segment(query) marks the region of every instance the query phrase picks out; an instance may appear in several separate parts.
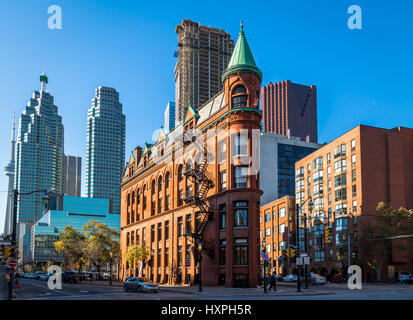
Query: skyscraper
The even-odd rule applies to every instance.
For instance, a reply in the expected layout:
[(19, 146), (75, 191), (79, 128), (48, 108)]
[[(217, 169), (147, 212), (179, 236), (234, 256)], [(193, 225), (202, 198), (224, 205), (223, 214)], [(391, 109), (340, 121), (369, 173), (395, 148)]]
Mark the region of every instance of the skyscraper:
[(223, 89), (221, 77), (227, 66), (231, 56), (234, 46), (234, 42), (226, 31), (215, 28), (200, 25), (200, 23), (184, 19), (181, 25), (177, 25), (175, 30), (178, 35), (178, 59), (175, 69), (175, 95), (176, 111), (175, 115), (176, 121), (175, 125), (183, 119), (189, 104), (195, 109), (202, 105)]
[(68, 155), (63, 155), (63, 163), (64, 185), (64, 194), (70, 196), (80, 197), (81, 193), (81, 157), (72, 156)]
[(168, 102), (168, 104), (165, 110), (164, 119), (165, 117), (164, 121), (165, 131), (168, 132), (171, 130), (173, 130), (175, 127), (175, 102)]
[(299, 137), (304, 141), (317, 143), (318, 139), (317, 128), (317, 100), (316, 89), (315, 85), (307, 86), (293, 83), (289, 80), (272, 84), (271, 81), (268, 85), (261, 88), (261, 107), (263, 118), (264, 132), (270, 132), (283, 135)]
[[(46, 85), (48, 81), (47, 77), (44, 73), (40, 76), (41, 86), (41, 90), (34, 92), (20, 118), (15, 155), (15, 188), (21, 193), (30, 192), (38, 190), (46, 190), (59, 194), (63, 194), (63, 174), (64, 128), (62, 122), (62, 118), (58, 113), (58, 108), (54, 103), (54, 98), (50, 93), (46, 91)], [(43, 216), (45, 207), (43, 198), (44, 193), (40, 192), (36, 192), (30, 195), (19, 196), (17, 207), (17, 229), (18, 235), (23, 235), (28, 228)]]
[(125, 164), (125, 117), (122, 111), (122, 105), (119, 101), (119, 94), (115, 89), (103, 86), (99, 86), (95, 91), (95, 96), (92, 100), (91, 107), (88, 111), (87, 126), (86, 174), (86, 193), (87, 197), (111, 199), (111, 212), (120, 214), (120, 187), (123, 168)]
[(15, 164), (15, 118), (13, 113), (13, 119), (11, 139), (11, 159), (4, 169), (4, 174), (8, 177), (9, 181), (8, 186), (7, 201), (5, 218), (4, 235), (8, 235), (12, 233), (12, 218), (13, 214), (12, 209), (13, 211), (12, 200), (12, 192), (14, 189)]

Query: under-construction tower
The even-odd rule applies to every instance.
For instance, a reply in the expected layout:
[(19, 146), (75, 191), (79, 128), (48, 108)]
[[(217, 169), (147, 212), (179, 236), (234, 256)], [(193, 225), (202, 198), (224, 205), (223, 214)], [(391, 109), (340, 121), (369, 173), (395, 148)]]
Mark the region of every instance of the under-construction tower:
[(184, 235), (197, 246), (202, 243), (202, 251), (206, 253), (209, 257), (213, 258), (213, 249), (210, 243), (206, 240), (205, 240), (203, 235), (208, 223), (213, 217), (213, 212), (206, 201), (207, 195), (209, 190), (215, 186), (207, 170), (208, 162), (211, 161), (212, 154), (208, 152), (207, 146), (204, 146), (203, 158), (201, 164), (196, 163), (195, 169), (191, 168), (184, 173), (188, 179), (198, 186), (195, 191), (187, 194), (185, 198), (185, 202), (190, 204), (194, 207), (198, 208), (199, 210), (196, 217), (195, 230), (188, 230)]
[(214, 28), (200, 25), (200, 23), (184, 19), (181, 25), (177, 25), (175, 30), (178, 35), (178, 60), (174, 70), (175, 74), (175, 101), (176, 105), (175, 118), (176, 125), (184, 119), (188, 105), (188, 101), (195, 110), (223, 89), (221, 77), (229, 62), (234, 46), (234, 42), (231, 38), (229, 33), (221, 29)]

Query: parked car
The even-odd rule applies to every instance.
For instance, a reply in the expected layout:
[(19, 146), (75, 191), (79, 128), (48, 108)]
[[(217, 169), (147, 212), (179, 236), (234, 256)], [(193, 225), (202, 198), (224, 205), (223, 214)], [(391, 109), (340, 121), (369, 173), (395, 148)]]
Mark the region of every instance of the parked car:
[(402, 280), (406, 282), (407, 283), (413, 283), (413, 279), (411, 273), (406, 271), (400, 271), (398, 276), (399, 278), (398, 280), (404, 279)]
[(155, 284), (150, 281), (151, 280), (135, 277), (131, 277), (125, 281), (123, 285), (124, 291), (135, 290), (138, 292), (155, 292), (155, 293), (159, 291), (159, 287)]
[(318, 274), (311, 272), (310, 275), (310, 279), (312, 284), (319, 284), (323, 285), (323, 284), (327, 283), (327, 282), (326, 278)]
[(293, 282), (297, 281), (297, 275), (293, 274), (289, 274), (281, 279), (283, 280), (281, 281), (288, 282)]
[(280, 282), (283, 281), (283, 276), (281, 275), (275, 275), (276, 281)]
[(35, 279), (36, 277), (37, 276), (33, 273), (28, 273), (27, 276), (28, 279)]
[(39, 280), (46, 281), (48, 280), (51, 275), (52, 274), (42, 274), (39, 276)]
[(343, 282), (343, 276), (339, 273), (335, 274), (331, 277), (331, 282), (335, 282), (338, 283), (336, 282), (340, 283)]
[(103, 280), (109, 280), (109, 272), (104, 272), (103, 275)]
[(40, 278), (40, 276), (45, 275), (45, 272), (41, 271), (36, 271), (35, 274), (35, 279), (39, 280)]
[(76, 276), (74, 272), (72, 271), (66, 271), (62, 273), (62, 279), (63, 283), (76, 283)]

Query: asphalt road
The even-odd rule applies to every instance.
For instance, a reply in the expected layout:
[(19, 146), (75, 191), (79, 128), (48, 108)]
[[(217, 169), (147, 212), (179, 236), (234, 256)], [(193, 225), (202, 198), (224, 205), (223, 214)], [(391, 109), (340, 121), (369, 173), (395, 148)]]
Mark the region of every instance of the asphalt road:
[(322, 286), (309, 286), (309, 290), (303, 289), (301, 293), (297, 293), (294, 283), (278, 285), (277, 292), (271, 292), (264, 294), (261, 289), (240, 289), (216, 287), (214, 288), (204, 288), (203, 292), (199, 293), (196, 287), (185, 287), (161, 288), (158, 293), (148, 293), (124, 292), (122, 286), (110, 286), (106, 284), (97, 285), (96, 283), (68, 284), (62, 284), (62, 290), (52, 290), (47, 287), (47, 282), (43, 281), (28, 279), (21, 279), (21, 288), (16, 290), (16, 295), (18, 300), (162, 300), (166, 299), (173, 300), (204, 300), (208, 299), (223, 300), (338, 300), (413, 300), (413, 285), (401, 286), (397, 284), (388, 285), (364, 285), (362, 290), (349, 290), (345, 284), (338, 285), (336, 284), (329, 284)]

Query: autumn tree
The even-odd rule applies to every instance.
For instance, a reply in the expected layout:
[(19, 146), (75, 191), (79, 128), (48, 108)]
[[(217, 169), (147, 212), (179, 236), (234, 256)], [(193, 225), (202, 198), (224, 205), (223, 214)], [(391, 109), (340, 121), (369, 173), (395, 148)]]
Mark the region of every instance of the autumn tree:
[(139, 268), (137, 267), (139, 263), (144, 261), (150, 256), (150, 252), (147, 248), (139, 246), (135, 244), (130, 246), (129, 246), (125, 255), (125, 259), (128, 263), (131, 269), (134, 267)]
[(86, 242), (85, 253), (87, 258), (96, 268), (99, 274), (100, 274), (102, 266), (108, 263), (113, 263), (113, 261), (118, 259), (120, 254), (119, 235), (115, 228), (110, 228), (105, 224), (95, 220), (91, 220), (83, 226), (82, 230), (86, 238)]
[(86, 237), (82, 233), (76, 230), (70, 225), (69, 226), (65, 226), (63, 231), (59, 235), (59, 240), (54, 243), (55, 249), (58, 253), (64, 253), (67, 259), (71, 264), (78, 265), (79, 270), (79, 274), (82, 268), (82, 265), (85, 261)]
[(406, 250), (406, 247), (399, 244), (395, 243), (395, 237), (406, 235), (413, 233), (413, 209), (408, 210), (404, 208), (395, 209), (389, 204), (380, 201), (376, 209), (376, 214), (373, 219), (366, 221), (361, 228), (362, 234), (360, 238), (360, 248), (362, 251), (363, 255), (362, 259), (372, 268), (377, 272), (377, 280), (381, 281), (382, 266), (386, 258), (390, 256), (393, 250)]

